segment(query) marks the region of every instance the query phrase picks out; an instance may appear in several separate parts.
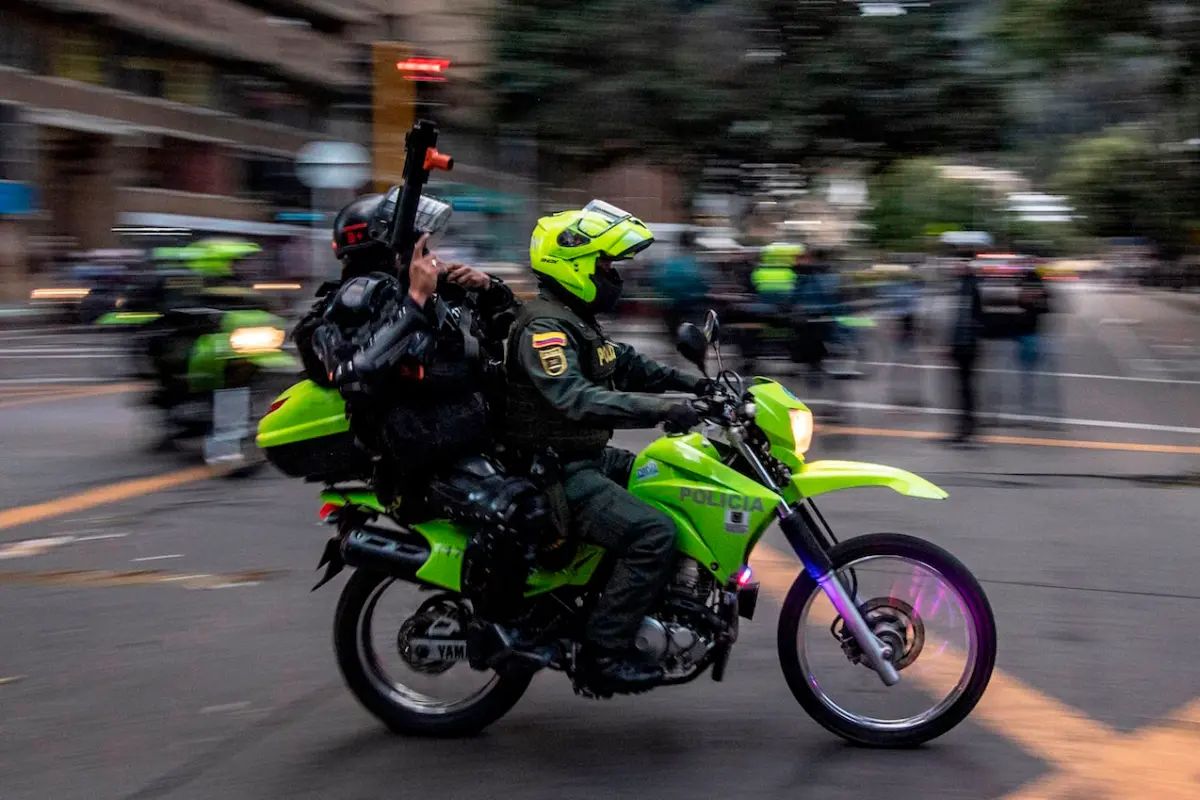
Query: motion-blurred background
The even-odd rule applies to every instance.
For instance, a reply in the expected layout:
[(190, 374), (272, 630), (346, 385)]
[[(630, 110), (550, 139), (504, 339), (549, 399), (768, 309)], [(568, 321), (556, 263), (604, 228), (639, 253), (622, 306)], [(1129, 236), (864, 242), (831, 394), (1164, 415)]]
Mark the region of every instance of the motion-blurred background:
[[(1199, 797), (1193, 765), (1200, 719), (1196, 639), (1200, 438), (1200, 6), (1191, 0), (654, 0), (1, 0), (0, 38), (0, 797), (390, 796), (401, 790), (446, 796), (773, 796), (808, 788), (812, 797)], [(847, 531), (912, 530), (947, 546), (979, 574), (998, 612), (1002, 675), (970, 724), (923, 752), (898, 756), (841, 748), (802, 717), (777, 674), (771, 621), (747, 627), (726, 684), (700, 684), (634, 701), (581, 705), (560, 685), (538, 684), (516, 713), (480, 741), (445, 743), (388, 740), (340, 687), (327, 641), (333, 594), (306, 594), (320, 541), (313, 489), (270, 472), (234, 485), (159, 450), (145, 380), (135, 381), (139, 321), (150, 288), (195, 268), (243, 290), (239, 302), (292, 320), (337, 268), (328, 245), (333, 213), (355, 196), (399, 181), (404, 133), (416, 118), (436, 119), (457, 167), (429, 185), (456, 210), (438, 253), (486, 269), (529, 293), (527, 239), (538, 215), (602, 198), (645, 219), (659, 241), (624, 270), (626, 291), (613, 336), (666, 359), (676, 324), (718, 309), (729, 366), (779, 375), (819, 414), (813, 455), (884, 462), (918, 471), (951, 491), (948, 504), (910, 504), (888, 495), (830, 501)], [(975, 355), (965, 364), (960, 338), (969, 322)], [(962, 316), (977, 291), (979, 316)]]

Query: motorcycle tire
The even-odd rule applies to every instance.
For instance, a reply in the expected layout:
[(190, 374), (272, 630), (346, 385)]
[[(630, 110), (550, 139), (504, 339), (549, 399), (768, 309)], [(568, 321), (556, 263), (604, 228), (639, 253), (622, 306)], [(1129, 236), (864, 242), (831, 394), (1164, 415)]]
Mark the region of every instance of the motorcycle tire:
[(477, 734), (509, 711), (523, 695), (532, 680), (532, 672), (499, 672), (494, 684), (468, 705), (460, 709), (423, 712), (404, 705), (382, 687), (374, 676), (368, 648), (363, 649), (364, 613), (370, 611), (381, 585), (393, 579), (388, 575), (359, 568), (350, 578), (340, 597), (335, 617), (334, 641), (339, 667), (350, 690), (364, 707), (393, 731), (400, 734), (436, 737), (459, 737)]
[(875, 533), (844, 540), (831, 549), (830, 556), (836, 571), (869, 556), (898, 556), (922, 563), (937, 571), (955, 590), (965, 603), (975, 627), (977, 655), (964, 691), (956, 700), (936, 716), (909, 728), (884, 730), (857, 724), (836, 713), (820, 699), (804, 674), (796, 644), (806, 607), (812, 594), (821, 590), (806, 572), (799, 573), (787, 595), (779, 620), (777, 641), (780, 661), (786, 681), (795, 698), (812, 718), (828, 730), (855, 744), (883, 748), (904, 748), (917, 746), (944, 734), (960, 723), (975, 707), (989, 683), (996, 657), (996, 628), (992, 609), (979, 582), (958, 559), (940, 547), (912, 536), (892, 533)]

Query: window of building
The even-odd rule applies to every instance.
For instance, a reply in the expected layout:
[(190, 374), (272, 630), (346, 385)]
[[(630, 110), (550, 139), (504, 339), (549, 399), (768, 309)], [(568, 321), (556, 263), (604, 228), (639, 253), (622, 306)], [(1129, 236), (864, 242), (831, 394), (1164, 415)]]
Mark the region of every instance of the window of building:
[(50, 73), (56, 77), (99, 85), (107, 85), (109, 47), (96, 36), (83, 30), (74, 30), (68, 29), (59, 33), (53, 40), (50, 57)]
[(6, 10), (4, 14), (3, 22), (0, 26), (0, 64), (37, 73), (45, 72), (45, 49), (42, 37), (42, 29), (32, 20)]

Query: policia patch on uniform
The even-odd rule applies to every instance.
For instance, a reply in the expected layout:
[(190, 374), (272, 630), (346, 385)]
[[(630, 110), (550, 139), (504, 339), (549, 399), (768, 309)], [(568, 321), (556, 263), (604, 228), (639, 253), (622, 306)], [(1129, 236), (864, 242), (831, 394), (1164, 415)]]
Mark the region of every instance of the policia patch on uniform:
[(565, 373), (567, 368), (567, 363), (566, 354), (562, 346), (555, 346), (548, 349), (542, 349), (538, 350), (538, 355), (544, 372), (550, 377), (558, 377)]

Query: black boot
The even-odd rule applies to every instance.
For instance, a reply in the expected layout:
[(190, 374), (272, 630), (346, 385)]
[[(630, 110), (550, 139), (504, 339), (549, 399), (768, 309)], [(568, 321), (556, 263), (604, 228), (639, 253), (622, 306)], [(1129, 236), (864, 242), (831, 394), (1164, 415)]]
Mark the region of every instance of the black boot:
[(584, 685), (599, 694), (620, 693), (636, 693), (646, 691), (658, 684), (663, 676), (663, 670), (657, 666), (648, 664), (627, 650), (608, 650), (587, 645), (580, 652), (579, 674)]

